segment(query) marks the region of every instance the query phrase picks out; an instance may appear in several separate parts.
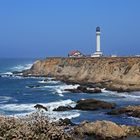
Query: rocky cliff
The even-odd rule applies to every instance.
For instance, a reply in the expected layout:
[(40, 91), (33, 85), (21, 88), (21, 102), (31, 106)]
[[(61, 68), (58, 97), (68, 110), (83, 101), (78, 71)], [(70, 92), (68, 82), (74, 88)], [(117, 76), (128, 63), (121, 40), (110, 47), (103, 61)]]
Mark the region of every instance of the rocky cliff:
[(45, 60), (39, 60), (35, 62), (30, 70), (24, 71), (24, 76), (34, 75), (35, 76), (52, 76), (57, 78), (63, 80), (71, 82), (87, 84), (92, 84), (96, 85), (100, 87), (104, 87), (111, 90), (125, 90), (127, 91), (140, 90), (140, 58), (136, 57), (121, 57), (113, 58), (107, 57), (104, 57), (100, 58), (49, 58)]

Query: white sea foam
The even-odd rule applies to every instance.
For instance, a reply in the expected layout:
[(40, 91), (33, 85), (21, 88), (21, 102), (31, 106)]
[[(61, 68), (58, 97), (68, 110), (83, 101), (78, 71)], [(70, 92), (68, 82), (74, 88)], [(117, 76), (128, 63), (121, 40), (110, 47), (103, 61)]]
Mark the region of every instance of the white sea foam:
[(56, 121), (60, 119), (65, 119), (66, 118), (70, 119), (79, 117), (80, 115), (81, 114), (76, 111), (68, 111), (70, 112), (67, 111), (65, 112), (50, 112), (46, 114), (50, 120), (51, 121)]
[(9, 77), (13, 76), (13, 73), (11, 72), (3, 72), (5, 73), (0, 73), (1, 77)]
[(45, 84), (45, 83), (48, 84), (57, 84), (61, 81), (55, 81), (47, 80), (49, 81), (42, 80), (40, 81), (38, 81), (38, 83)]
[(57, 89), (53, 92), (51, 93), (55, 94), (57, 93), (59, 96), (63, 97), (64, 95), (63, 96), (64, 91), (63, 93), (60, 89)]
[(140, 101), (140, 96), (133, 95), (131, 92), (131, 94), (129, 93), (121, 93), (121, 94), (117, 96), (124, 98), (124, 100), (131, 101)]
[(78, 87), (79, 85), (78, 84), (74, 85), (70, 85), (63, 84), (59, 85), (54, 85), (56, 86), (52, 85), (45, 85), (44, 87), (44, 85), (37, 88), (42, 88), (55, 89), (59, 89), (63, 90), (68, 89), (74, 89)]
[(69, 105), (73, 107), (77, 104), (76, 103), (70, 99), (66, 99), (68, 100), (63, 100), (61, 101), (48, 103), (46, 104), (48, 108), (49, 111), (51, 111), (56, 108), (60, 106), (68, 106)]
[(11, 72), (15, 71), (19, 71), (26, 70), (31, 68), (32, 64), (27, 64), (23, 65), (18, 65), (13, 67), (9, 69), (9, 71), (1, 73), (0, 72), (1, 77), (11, 77), (20, 78), (21, 75), (22, 77), (22, 73), (18, 73), (18, 76), (15, 75)]
[(37, 82), (43, 84), (46, 83), (48, 82), (44, 80), (43, 80)]
[(117, 98), (119, 99), (117, 100), (121, 100), (134, 101), (140, 101), (140, 92), (134, 92), (128, 93), (126, 92), (122, 93), (118, 93), (114, 91), (113, 93), (113, 91), (109, 91), (104, 89), (102, 89), (102, 93), (103, 92), (105, 96), (113, 96)]
[[(4, 105), (6, 104), (1, 104), (0, 107), (0, 109), (7, 111), (35, 111), (34, 105), (36, 105), (32, 103), (30, 104), (8, 104)], [(55, 102), (45, 103), (40, 103), (38, 104), (42, 104), (42, 105), (47, 107), (49, 111), (51, 111), (55, 108), (59, 107), (60, 106), (65, 106), (70, 105), (74, 107), (75, 106), (75, 102), (69, 99), (68, 100), (64, 100)], [(9, 99), (8, 96), (7, 98)]]
[(140, 118), (133, 117), (129, 116), (131, 117), (127, 117), (135, 121), (139, 121), (140, 123)]
[[(60, 120), (58, 119), (63, 119), (68, 118), (69, 119), (76, 118), (80, 116), (80, 113), (77, 111), (71, 111), (67, 112), (69, 111), (61, 112), (43, 112), (45, 111), (39, 113), (43, 114), (41, 113), (43, 113), (44, 116), (48, 116), (47, 117), (50, 122), (54, 122)], [(33, 115), (31, 114), (35, 112), (31, 112), (29, 113), (19, 113), (15, 115), (14, 116), (15, 117), (26, 117), (28, 114), (28, 116)], [(14, 115), (8, 115), (10, 116), (14, 117), (12, 116)]]
[[(56, 112), (52, 110), (60, 106), (67, 106), (69, 105), (73, 107), (77, 104), (75, 102), (69, 99), (68, 100), (64, 100), (55, 102), (45, 103), (38, 103), (40, 104), (47, 107), (48, 109), (47, 113), (46, 111), (44, 112), (49, 119), (54, 121), (55, 120), (59, 120), (60, 118), (64, 119), (65, 118), (70, 118), (68, 119), (74, 118), (80, 116), (80, 113), (76, 112), (78, 111), (73, 111), (57, 112)], [(12, 104), (0, 105), (0, 110), (5, 111), (16, 111), (17, 113), (17, 114), (14, 115), (18, 116), (24, 116), (30, 114), (28, 113), (32, 113), (36, 111), (36, 109), (34, 107), (35, 104), (31, 104), (33, 103), (29, 104)], [(22, 113), (23, 111), (25, 113)], [(17, 112), (22, 112), (20, 113)]]
[[(76, 89), (79, 85), (78, 84), (74, 85), (69, 85), (63, 84), (55, 85), (51, 84), (53, 85), (44, 85), (46, 86), (42, 85), (44, 86), (35, 87), (35, 88), (39, 88), (45, 90), (46, 89), (50, 89), (51, 90), (53, 94), (58, 94), (59, 96), (63, 96), (63, 93), (67, 93), (69, 91), (65, 91), (65, 89)], [(56, 80), (56, 82), (57, 82), (57, 81)], [(58, 80), (58, 82), (59, 82), (59, 81)]]
[(104, 88), (100, 90), (103, 92), (101, 93), (106, 93), (111, 92), (107, 90)]
[(6, 103), (11, 100), (14, 101), (18, 101), (12, 97), (6, 96), (0, 96), (0, 103), (3, 104), (1, 103)]
[(55, 80), (55, 78), (51, 77), (47, 77), (48, 80)]
[(1, 73), (1, 75), (0, 73), (1, 77), (6, 78), (8, 77), (9, 79), (9, 77), (15, 79), (25, 79), (22, 77), (22, 73), (18, 74), (19, 75), (14, 75), (14, 74), (10, 72), (5, 72), (7, 73)]
[(56, 90), (51, 93), (56, 94), (57, 94), (62, 97), (65, 96), (63, 94), (64, 92), (60, 89), (54, 89)]
[(65, 89), (74, 89), (78, 87), (80, 85), (68, 85), (64, 84), (64, 85), (55, 86), (53, 90), (55, 90), (53, 92), (54, 94), (58, 94), (60, 96), (64, 96), (63, 93), (67, 93), (69, 91), (65, 91)]
[(31, 68), (32, 64), (27, 64), (23, 65), (18, 65), (10, 69), (13, 71), (20, 71), (24, 70), (29, 69)]
[(12, 75), (14, 73), (10, 72), (6, 72), (1, 74), (5, 75)]
[(53, 89), (53, 93), (56, 94), (58, 94), (60, 96), (64, 96), (63, 93), (67, 93), (69, 91), (65, 91), (65, 89), (74, 89), (78, 87), (80, 85), (68, 85), (64, 84), (64, 85), (55, 86)]
[(1, 106), (0, 104), (0, 109), (6, 111), (19, 111), (17, 112), (27, 111), (28, 112), (35, 111), (34, 104), (5, 104), (7, 105), (2, 104)]

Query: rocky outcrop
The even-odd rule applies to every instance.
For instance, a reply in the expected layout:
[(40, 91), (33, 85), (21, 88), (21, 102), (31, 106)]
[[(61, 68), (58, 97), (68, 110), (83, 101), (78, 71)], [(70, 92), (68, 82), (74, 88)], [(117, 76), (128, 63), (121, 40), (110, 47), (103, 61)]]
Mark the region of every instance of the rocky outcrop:
[(76, 127), (75, 126), (74, 132), (79, 135), (83, 137), (85, 136), (83, 135), (89, 135), (87, 136), (93, 135), (95, 138), (104, 140), (108, 139), (112, 139), (116, 140), (127, 136), (126, 132), (121, 127), (116, 124), (112, 122), (106, 121), (98, 121), (94, 122), (90, 122), (92, 123), (85, 122), (87, 123), (82, 123), (82, 124)]
[(113, 110), (110, 112), (107, 113), (110, 115), (119, 115), (123, 114), (134, 117), (140, 118), (140, 106), (127, 106), (129, 107), (125, 107)]
[(60, 106), (57, 108), (53, 109), (53, 111), (68, 111), (74, 109), (70, 106)]
[(70, 119), (66, 118), (65, 119), (61, 119), (60, 118), (59, 123), (62, 127), (62, 125), (66, 125), (67, 127), (67, 125), (74, 126), (76, 124), (72, 123), (72, 121)]
[(77, 125), (73, 124), (69, 119), (60, 120), (57, 122), (49, 122), (47, 117), (37, 113), (34, 113), (34, 114), (26, 116), (21, 118), (7, 117), (1, 116), (0, 119), (0, 139), (3, 140), (20, 140), (24, 139), (29, 140), (85, 140), (86, 138), (91, 136), (98, 140), (105, 140), (110, 139), (117, 140), (121, 138), (123, 138), (127, 136), (140, 136), (140, 128), (138, 127), (128, 126), (122, 125), (118, 125), (112, 122), (108, 121), (85, 122), (80, 123), (82, 124)]
[(38, 88), (42, 86), (43, 85), (29, 85), (25, 87), (29, 88)]
[(39, 115), (34, 115), (36, 116), (29, 116), (26, 118), (25, 118), (20, 119), (11, 117), (10, 118), (4, 117), (0, 117), (0, 139), (3, 140), (24, 140), (22, 139), (31, 140), (76, 140), (74, 137), (67, 132), (66, 134), (65, 130), (65, 126), (61, 125), (61, 126), (56, 123), (50, 123), (47, 118)]
[(47, 107), (44, 106), (40, 104), (37, 104), (33, 107), (39, 110), (44, 109), (42, 110), (48, 111)]
[(83, 110), (87, 111), (92, 110), (107, 109), (114, 109), (116, 105), (115, 103), (109, 103), (104, 101), (92, 99), (83, 99), (85, 100), (81, 100), (77, 101), (77, 103), (75, 107), (67, 106), (59, 106), (59, 107), (54, 109), (53, 111), (62, 111), (77, 110)]
[(106, 109), (111, 109), (115, 108), (116, 105), (114, 103), (110, 103), (103, 101), (92, 99), (86, 99), (84, 100), (79, 100), (77, 103), (77, 104), (74, 109), (81, 110), (91, 110)]
[(51, 76), (61, 80), (66, 81), (83, 84), (95, 84), (99, 86), (97, 87), (104, 87), (110, 90), (117, 90), (121, 92), (124, 91), (129, 91), (140, 90), (140, 58), (136, 57), (121, 57), (111, 58), (103, 57), (101, 58), (49, 58), (45, 60), (42, 60), (36, 61), (30, 70), (23, 71), (23, 76), (32, 76), (30, 75), (37, 76)]
[(95, 93), (102, 93), (101, 89), (97, 87), (95, 88), (90, 88), (87, 86), (79, 86), (75, 89), (65, 89), (65, 91), (69, 91), (73, 93), (92, 93), (90, 94)]
[(131, 126), (119, 125), (118, 125), (115, 123), (108, 121), (98, 121), (94, 122), (84, 122), (74, 128), (74, 133), (82, 137), (88, 136), (92, 136), (98, 140), (109, 140), (107, 139), (116, 140), (121, 139), (125, 137), (130, 135), (132, 136), (137, 135), (135, 136), (140, 136), (140, 128)]

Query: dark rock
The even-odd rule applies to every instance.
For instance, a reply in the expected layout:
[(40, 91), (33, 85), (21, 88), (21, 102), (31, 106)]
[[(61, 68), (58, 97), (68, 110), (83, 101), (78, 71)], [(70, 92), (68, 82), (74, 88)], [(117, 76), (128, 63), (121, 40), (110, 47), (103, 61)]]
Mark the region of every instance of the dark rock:
[(115, 91), (119, 93), (127, 92), (131, 92), (132, 90), (127, 89), (118, 87), (114, 87), (109, 85), (108, 86), (106, 89), (111, 91)]
[(74, 130), (74, 132), (78, 135), (82, 137), (83, 137), (87, 136), (85, 135), (92, 136), (97, 139), (104, 140), (116, 140), (127, 136), (127, 134), (124, 129), (120, 126), (112, 122), (108, 121), (98, 121), (94, 122), (86, 123), (79, 124), (81, 125), (75, 127)]
[(72, 93), (81, 93), (81, 91), (77, 89), (66, 89), (63, 91), (68, 91)]
[(130, 106), (126, 107), (113, 110), (112, 111), (107, 113), (109, 115), (117, 115), (126, 114), (124, 115), (135, 117), (140, 118), (140, 106)]
[(140, 118), (140, 110), (136, 110), (138, 111), (133, 111), (133, 112), (128, 114), (128, 115), (133, 117)]
[(15, 75), (17, 75), (21, 74), (21, 71), (13, 71), (12, 73)]
[(65, 89), (65, 91), (69, 91), (73, 93), (101, 93), (102, 92), (100, 88), (90, 88), (86, 86), (79, 86), (75, 89)]
[(77, 90), (83, 91), (87, 91), (87, 87), (83, 86), (79, 86), (78, 85)]
[(101, 101), (93, 99), (84, 99), (86, 100), (81, 100), (77, 101), (77, 104), (75, 108), (73, 109), (84, 110), (91, 110), (106, 109), (111, 109), (115, 108), (116, 105), (114, 103), (110, 103), (103, 101)]
[(66, 118), (65, 119), (61, 119), (59, 120), (61, 123), (61, 125), (71, 125), (72, 126), (76, 124), (72, 123), (70, 119)]
[(44, 109), (46, 111), (48, 111), (47, 107), (44, 106), (40, 104), (37, 104), (33, 107), (39, 110)]
[(126, 92), (130, 92), (128, 88), (127, 90), (122, 88), (117, 88), (119, 89), (114, 89), (119, 93)]
[(54, 109), (53, 111), (66, 111), (74, 109), (70, 106), (59, 106), (59, 107)]
[(94, 88), (94, 93), (102, 93), (101, 89), (99, 88)]
[(48, 78), (44, 79), (45, 82), (50, 81), (56, 81), (56, 78), (53, 78), (49, 79)]
[(45, 82), (51, 81), (48, 79), (44, 79)]
[(38, 88), (42, 85), (29, 85), (26, 87), (31, 88)]
[(113, 111), (106, 113), (109, 115), (118, 115), (123, 114), (127, 112), (124, 108), (120, 108), (122, 109), (111, 110)]

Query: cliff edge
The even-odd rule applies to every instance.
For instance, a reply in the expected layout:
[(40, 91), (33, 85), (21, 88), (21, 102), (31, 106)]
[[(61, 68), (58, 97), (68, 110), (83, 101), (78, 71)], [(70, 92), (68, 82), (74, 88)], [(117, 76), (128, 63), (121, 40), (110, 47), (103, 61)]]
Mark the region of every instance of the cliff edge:
[(140, 91), (140, 58), (136, 57), (118, 57), (114, 58), (106, 57), (102, 57), (100, 58), (50, 58), (43, 60), (39, 60), (34, 63), (31, 69), (23, 72), (23, 75), (26, 76), (32, 75), (37, 76), (51, 76), (64, 81), (77, 83), (84, 84), (92, 84), (109, 89), (109, 90), (128, 91)]

